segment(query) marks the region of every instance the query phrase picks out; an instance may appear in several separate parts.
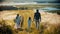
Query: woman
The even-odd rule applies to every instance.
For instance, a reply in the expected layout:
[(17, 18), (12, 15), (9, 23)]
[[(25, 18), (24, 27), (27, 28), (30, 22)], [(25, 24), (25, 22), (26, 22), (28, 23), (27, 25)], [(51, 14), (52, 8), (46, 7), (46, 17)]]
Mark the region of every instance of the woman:
[(21, 15), (20, 17), (18, 13), (15, 20), (14, 20), (16, 24), (15, 27), (17, 29), (21, 28), (20, 27), (21, 19)]

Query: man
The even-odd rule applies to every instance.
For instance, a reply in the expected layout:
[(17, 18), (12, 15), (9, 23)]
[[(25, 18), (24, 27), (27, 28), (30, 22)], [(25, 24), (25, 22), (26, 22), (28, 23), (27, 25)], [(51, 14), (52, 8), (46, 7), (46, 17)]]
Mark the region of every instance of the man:
[(41, 19), (41, 13), (40, 15), (39, 10), (36, 10), (36, 13), (34, 14), (34, 18), (36, 25), (36, 27), (39, 31), (39, 28), (40, 24), (39, 26)]

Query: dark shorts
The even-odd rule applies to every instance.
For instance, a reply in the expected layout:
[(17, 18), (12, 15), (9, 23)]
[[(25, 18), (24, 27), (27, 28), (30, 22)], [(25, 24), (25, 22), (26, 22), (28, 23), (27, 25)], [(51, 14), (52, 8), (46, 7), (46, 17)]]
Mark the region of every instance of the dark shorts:
[(36, 20), (34, 21), (39, 23), (41, 21), (38, 20)]

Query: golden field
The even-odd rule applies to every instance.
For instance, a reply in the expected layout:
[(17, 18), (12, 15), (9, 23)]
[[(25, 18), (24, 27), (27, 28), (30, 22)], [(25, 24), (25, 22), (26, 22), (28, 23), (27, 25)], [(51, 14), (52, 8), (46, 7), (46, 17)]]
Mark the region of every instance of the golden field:
[[(34, 10), (6, 10), (1, 12), (0, 13), (0, 26), (1, 24), (1, 23), (5, 23), (5, 25), (9, 26), (7, 25), (11, 26), (11, 28), (13, 32), (13, 34), (59, 34), (60, 32), (60, 15), (55, 14), (57, 13), (53, 13), (43, 12), (45, 11), (40, 12), (41, 14), (41, 19), (40, 26), (40, 30), (37, 30), (35, 26), (35, 21), (33, 21), (35, 11), (34, 13)], [(24, 31), (18, 31), (18, 33), (15, 32), (14, 25), (15, 25), (14, 20), (16, 16), (16, 14), (18, 14), (24, 17), (23, 28), (22, 26), (23, 30)], [(26, 30), (28, 27), (28, 22), (27, 24), (28, 17), (31, 17), (32, 18), (31, 27), (32, 32), (27, 32)]]

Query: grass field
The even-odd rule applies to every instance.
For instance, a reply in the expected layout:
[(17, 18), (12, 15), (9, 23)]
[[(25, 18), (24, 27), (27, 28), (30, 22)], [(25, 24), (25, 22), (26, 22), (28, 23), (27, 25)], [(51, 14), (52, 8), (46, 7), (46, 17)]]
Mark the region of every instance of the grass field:
[[(5, 23), (5, 25), (9, 26), (7, 25), (11, 26), (11, 28), (13, 32), (13, 34), (60, 34), (60, 15), (58, 15), (55, 13), (42, 12), (39, 13), (41, 13), (41, 17), (40, 30), (37, 30), (35, 26), (35, 21), (33, 21), (35, 11), (34, 13), (34, 10), (5, 10), (7, 11), (0, 12), (0, 25), (3, 23)], [(15, 26), (14, 20), (16, 16), (16, 14), (18, 14), (24, 17), (23, 28), (22, 26), (23, 30), (24, 31), (19, 31), (14, 29), (14, 24)], [(31, 17), (32, 19), (31, 25), (31, 29), (29, 29), (33, 32), (27, 32), (26, 30), (28, 27), (28, 22), (27, 24), (28, 17)], [(17, 31), (18, 31), (18, 33), (14, 32)], [(0, 33), (1, 33), (1, 32), (0, 31)]]

